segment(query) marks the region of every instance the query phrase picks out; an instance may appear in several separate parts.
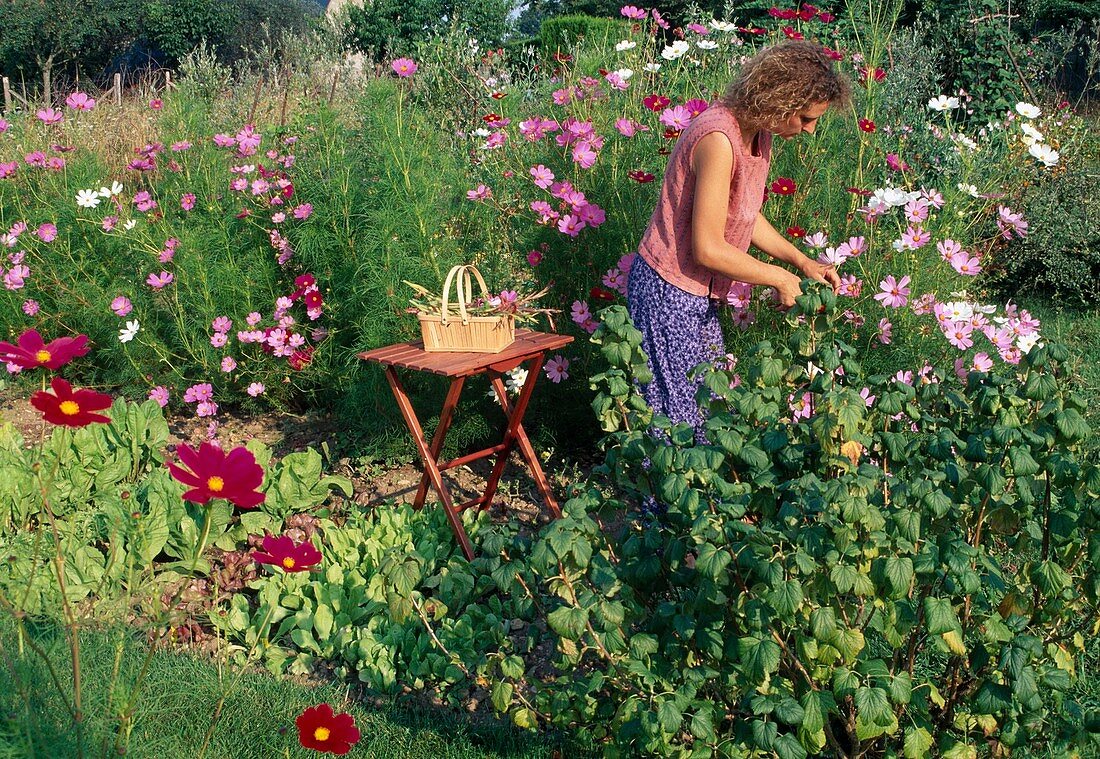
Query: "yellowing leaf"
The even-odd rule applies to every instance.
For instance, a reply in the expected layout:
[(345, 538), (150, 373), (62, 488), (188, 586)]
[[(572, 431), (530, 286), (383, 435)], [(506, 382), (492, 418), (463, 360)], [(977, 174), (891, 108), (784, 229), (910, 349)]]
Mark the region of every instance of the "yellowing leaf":
[(960, 633), (956, 630), (952, 630), (942, 634), (942, 637), (952, 652), (961, 656), (966, 654), (967, 650)]
[(847, 441), (840, 446), (840, 452), (850, 460), (853, 466), (857, 466), (858, 462), (863, 450), (863, 446), (859, 443), (855, 441)]

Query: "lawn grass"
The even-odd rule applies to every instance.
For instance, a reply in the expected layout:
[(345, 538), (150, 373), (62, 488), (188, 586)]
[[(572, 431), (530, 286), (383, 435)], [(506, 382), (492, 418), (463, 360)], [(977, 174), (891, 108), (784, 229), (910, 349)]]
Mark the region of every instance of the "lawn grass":
[[(582, 757), (589, 753), (560, 737), (522, 732), (504, 722), (471, 720), (447, 710), (429, 711), (427, 707), (400, 706), (391, 700), (381, 708), (348, 699), (350, 687), (334, 683), (312, 688), (289, 680), (278, 680), (264, 672), (245, 673), (228, 699), (205, 756), (215, 759), (235, 759), (319, 756), (300, 747), (294, 721), (304, 708), (324, 702), (353, 715), (362, 737), (350, 756), (412, 759), (543, 758), (559, 750), (563, 756)], [(156, 759), (192, 759), (196, 757), (221, 692), (233, 681), (234, 672), (220, 672), (215, 662), (190, 653), (164, 650), (154, 655), (135, 716), (126, 756)], [(21, 656), (12, 619), (3, 617), (0, 628), (0, 757), (78, 757), (76, 731), (44, 663), (28, 647)], [(122, 648), (121, 684), (130, 687), (148, 649), (134, 630), (88, 631), (81, 636), (84, 709), (84, 757), (122, 756), (114, 750), (116, 720), (108, 715), (109, 686), (117, 649)], [(48, 624), (33, 631), (36, 640), (48, 652), (62, 683), (71, 688), (68, 646), (62, 629)], [(19, 693), (29, 693), (29, 705)]]

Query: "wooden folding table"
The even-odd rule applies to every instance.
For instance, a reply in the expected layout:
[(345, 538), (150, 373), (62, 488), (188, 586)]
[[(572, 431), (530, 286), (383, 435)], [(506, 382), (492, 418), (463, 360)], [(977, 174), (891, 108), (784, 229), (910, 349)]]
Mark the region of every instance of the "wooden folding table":
[[(452, 529), (467, 559), (472, 560), (473, 550), (459, 515), (459, 511), (475, 506), (486, 508), (491, 504), (509, 454), (517, 445), (552, 516), (558, 518), (561, 514), (548, 481), (522, 425), (522, 421), (547, 352), (561, 348), (574, 340), (569, 336), (516, 329), (516, 341), (499, 353), (476, 353), (426, 352), (421, 341), (396, 344), (358, 354), (359, 358), (382, 365), (403, 417), (413, 437), (425, 467), (414, 502), (414, 508), (421, 509), (425, 501), (429, 484), (438, 492)], [(482, 373), (487, 374), (507, 418), (503, 439), (496, 445), (444, 462), (439, 461), (446, 434), (451, 424), (460, 395), (467, 378)], [(413, 407), (396, 371), (398, 367), (450, 377), (451, 381), (433, 440), (428, 442)], [(496, 459), (482, 496), (456, 506), (442, 478), (443, 471), (495, 455)], [(510, 401), (503, 377), (505, 373), (528, 362), (528, 374), (514, 402)]]

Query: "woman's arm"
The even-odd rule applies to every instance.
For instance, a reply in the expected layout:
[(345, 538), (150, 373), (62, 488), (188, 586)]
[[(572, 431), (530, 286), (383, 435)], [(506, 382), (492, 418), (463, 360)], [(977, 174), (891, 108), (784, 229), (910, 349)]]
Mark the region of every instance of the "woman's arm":
[(835, 267), (823, 264), (807, 257), (777, 231), (761, 212), (757, 216), (752, 235), (752, 244), (773, 258), (793, 266), (805, 276), (830, 285), (835, 288), (839, 287), (840, 281)]
[(782, 305), (790, 307), (801, 292), (798, 277), (781, 267), (764, 262), (729, 244), (724, 237), (729, 203), (729, 189), (733, 171), (734, 153), (728, 138), (722, 132), (714, 132), (703, 137), (696, 145), (692, 159), (692, 166), (696, 176), (695, 196), (692, 217), (693, 256), (700, 265), (733, 279), (751, 284), (771, 286), (777, 290)]

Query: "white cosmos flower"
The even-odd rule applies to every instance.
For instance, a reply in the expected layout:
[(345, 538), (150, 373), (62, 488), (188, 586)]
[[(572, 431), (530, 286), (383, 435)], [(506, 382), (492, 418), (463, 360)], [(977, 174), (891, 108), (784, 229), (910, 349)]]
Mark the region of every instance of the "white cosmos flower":
[(612, 72), (625, 81), (630, 79), (634, 75), (634, 71), (627, 68), (622, 68), (624, 69), (619, 69), (614, 72)]
[(735, 31), (737, 27), (735, 23), (713, 20), (713, 19), (707, 24), (716, 30), (722, 32), (731, 32)]
[(79, 191), (76, 197), (76, 202), (79, 207), (88, 208), (95, 208), (100, 204), (101, 200), (98, 192), (90, 189), (84, 189)]
[(644, 70), (650, 73), (654, 73), (658, 72), (661, 68), (661, 64), (657, 63), (648, 63), (643, 66)]
[(110, 187), (104, 186), (99, 189), (99, 195), (104, 198), (108, 198), (119, 195), (123, 192), (123, 185), (115, 180)]
[(949, 321), (961, 321), (971, 319), (974, 314), (972, 304), (962, 301), (950, 302), (944, 303), (942, 311)]
[(480, 128), (475, 129), (472, 134), (478, 137), (487, 137), (491, 134), (490, 130), (482, 127), (478, 127)]
[(118, 338), (121, 343), (127, 343), (134, 339), (134, 338), (140, 329), (140, 323), (136, 320), (128, 321), (127, 320), (125, 328), (119, 330), (119, 336)]
[(1044, 140), (1044, 136), (1031, 124), (1027, 122), (1020, 123), (1021, 131), (1025, 134), (1023, 141), (1029, 146), (1037, 142), (1041, 142)]
[(957, 133), (951, 137), (956, 143), (965, 147), (972, 152), (978, 151), (978, 146), (976, 142), (962, 133)]
[(980, 197), (980, 194), (974, 184), (958, 183), (957, 188), (962, 192), (976, 198)]
[(848, 259), (848, 256), (838, 252), (838, 249), (833, 247), (827, 247), (823, 252), (818, 255), (817, 261), (823, 264), (839, 267)]
[(1032, 348), (1038, 344), (1041, 345), (1039, 342), (1040, 338), (1040, 334), (1036, 332), (1028, 335), (1022, 335), (1017, 338), (1017, 346), (1021, 352), (1025, 354), (1029, 353)]
[(1034, 105), (1026, 102), (1018, 102), (1015, 107), (1016, 112), (1022, 116), (1029, 119), (1037, 118), (1041, 113), (1041, 109)]
[(636, 47), (637, 43), (633, 41), (629, 40), (622, 40), (616, 44), (615, 49), (620, 52), (630, 50)]
[(1053, 167), (1058, 163), (1060, 156), (1058, 152), (1049, 146), (1042, 143), (1034, 143), (1029, 148), (1029, 153), (1047, 167)]
[(128, 219), (123, 225), (123, 229), (126, 231), (132, 230), (136, 225), (136, 220), (132, 219)]
[(890, 208), (903, 206), (911, 200), (915, 200), (921, 196), (919, 192), (907, 192), (898, 188), (886, 187), (887, 188), (876, 189), (873, 194), (868, 200), (868, 207), (873, 208), (877, 208), (884, 205)]
[(697, 47), (703, 50), (710, 50), (714, 49), (718, 47), (718, 43), (712, 40), (703, 39), (696, 42)]
[(688, 52), (690, 46), (688, 42), (683, 40), (679, 40), (670, 45), (665, 47), (661, 52), (661, 56), (667, 60), (677, 60)]
[(960, 106), (959, 98), (941, 95), (928, 101), (928, 109), (935, 111), (944, 112), (949, 110), (956, 109)]

